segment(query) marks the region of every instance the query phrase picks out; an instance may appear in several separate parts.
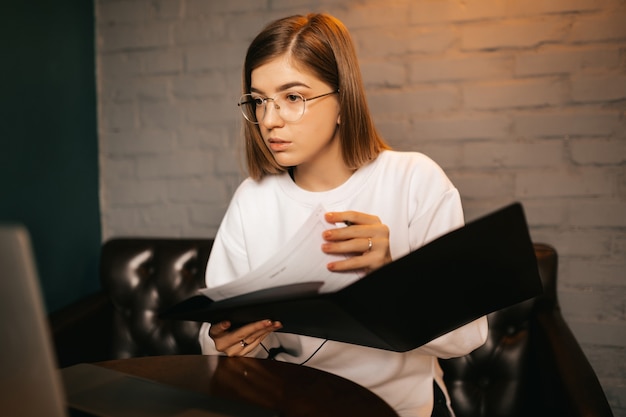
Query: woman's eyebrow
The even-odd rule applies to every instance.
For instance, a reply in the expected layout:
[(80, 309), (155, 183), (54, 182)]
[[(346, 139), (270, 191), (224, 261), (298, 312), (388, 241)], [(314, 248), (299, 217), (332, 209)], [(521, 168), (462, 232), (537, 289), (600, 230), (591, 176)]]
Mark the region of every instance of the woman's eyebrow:
[[(298, 81), (292, 81), (294, 82), (289, 82), (281, 85), (275, 90), (278, 91), (284, 91), (290, 89), (290, 88), (299, 87), (311, 88), (310, 86), (302, 82)], [(263, 91), (254, 87), (251, 87), (251, 92), (254, 92), (263, 95)]]

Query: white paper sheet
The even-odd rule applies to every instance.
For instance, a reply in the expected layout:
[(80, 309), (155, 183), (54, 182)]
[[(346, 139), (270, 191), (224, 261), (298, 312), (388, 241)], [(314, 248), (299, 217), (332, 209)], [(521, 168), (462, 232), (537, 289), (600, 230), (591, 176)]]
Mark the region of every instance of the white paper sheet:
[(324, 282), (319, 292), (334, 292), (354, 282), (365, 274), (352, 271), (348, 272), (330, 272), (325, 265), (332, 261), (346, 259), (345, 255), (332, 255), (324, 253), (321, 249), (323, 242), (322, 234), (325, 229), (340, 226), (329, 224), (324, 218), (325, 209), (320, 204), (294, 236), (271, 258), (257, 269), (229, 283), (217, 287), (202, 289), (201, 293), (215, 301), (224, 299), (264, 289), (291, 284), (319, 281)]

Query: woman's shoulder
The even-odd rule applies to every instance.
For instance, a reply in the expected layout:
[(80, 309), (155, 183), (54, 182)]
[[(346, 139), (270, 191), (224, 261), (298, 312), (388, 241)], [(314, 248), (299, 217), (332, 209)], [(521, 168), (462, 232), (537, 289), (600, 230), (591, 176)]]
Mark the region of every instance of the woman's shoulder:
[(268, 175), (258, 180), (248, 177), (241, 182), (233, 195), (233, 200), (255, 200), (262, 196), (267, 196), (268, 192), (274, 191), (278, 189), (281, 182), (285, 181), (285, 177), (289, 179), (288, 174)]
[(250, 191), (263, 190), (277, 186), (277, 185), (281, 180), (283, 176), (287, 176), (289, 174), (279, 174), (275, 175), (267, 175), (262, 178), (257, 180), (250, 177), (248, 177), (241, 182), (237, 188), (237, 192), (246, 192)]
[(441, 167), (430, 157), (423, 153), (414, 151), (405, 151), (385, 150), (377, 158), (376, 163), (383, 166), (398, 169), (398, 168), (413, 169), (421, 171), (426, 170), (442, 171)]
[(378, 156), (375, 178), (376, 176), (380, 181), (393, 182), (399, 185), (406, 184), (413, 189), (416, 187), (430, 191), (440, 189), (444, 191), (454, 187), (444, 170), (431, 158), (423, 153), (412, 151), (385, 151)]

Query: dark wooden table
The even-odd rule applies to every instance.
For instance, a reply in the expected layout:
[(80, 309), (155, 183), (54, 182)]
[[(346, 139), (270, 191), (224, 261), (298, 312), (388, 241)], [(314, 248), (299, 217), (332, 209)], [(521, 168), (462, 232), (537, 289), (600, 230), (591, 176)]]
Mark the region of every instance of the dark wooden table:
[(311, 368), (277, 361), (241, 357), (231, 358), (220, 356), (194, 355), (182, 355), (178, 356), (158, 356), (116, 360), (96, 363), (96, 365), (167, 384), (184, 389), (233, 400), (247, 402), (278, 411), (282, 417), (343, 417), (350, 416), (369, 417), (397, 417), (397, 413), (378, 396), (361, 386), (338, 376)]

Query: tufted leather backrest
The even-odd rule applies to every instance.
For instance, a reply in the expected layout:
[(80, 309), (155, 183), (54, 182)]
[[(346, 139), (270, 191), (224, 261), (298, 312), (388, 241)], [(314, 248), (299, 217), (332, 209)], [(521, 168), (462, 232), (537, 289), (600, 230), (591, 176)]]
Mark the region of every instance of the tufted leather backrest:
[(540, 296), (495, 312), (489, 315), (489, 334), (485, 344), (470, 354), (463, 357), (440, 361), (453, 406), (457, 417), (502, 416), (512, 417), (521, 416), (545, 415), (545, 404), (541, 404), (539, 369), (534, 344), (533, 324), (536, 316), (540, 311), (557, 308), (556, 287), (557, 254), (553, 248), (544, 244), (534, 244), (535, 250), (544, 291)]
[(201, 353), (198, 341), (199, 323), (183, 321), (162, 320), (157, 317), (159, 312), (195, 294), (198, 289), (205, 286), (205, 270), (211, 248), (213, 243), (213, 239), (192, 239), (116, 238), (105, 243), (102, 248), (100, 272), (103, 289), (109, 296), (114, 307), (112, 353), (115, 358), (171, 354), (184, 354)]

